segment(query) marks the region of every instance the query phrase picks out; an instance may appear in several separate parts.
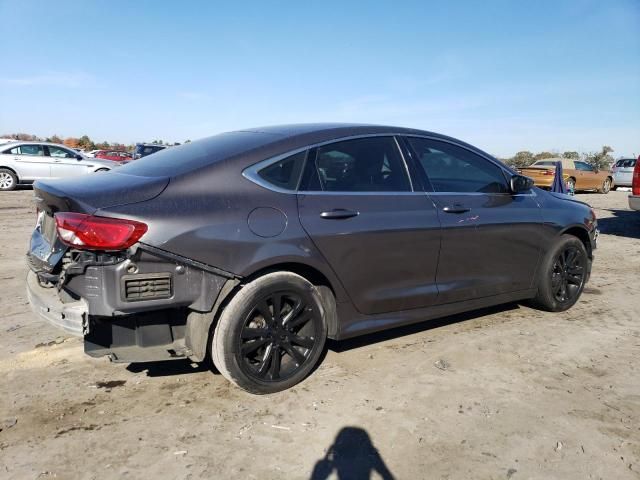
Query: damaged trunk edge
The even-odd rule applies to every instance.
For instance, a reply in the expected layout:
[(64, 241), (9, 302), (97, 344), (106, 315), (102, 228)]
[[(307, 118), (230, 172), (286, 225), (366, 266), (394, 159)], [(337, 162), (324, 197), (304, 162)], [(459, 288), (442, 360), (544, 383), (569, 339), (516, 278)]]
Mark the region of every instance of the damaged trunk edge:
[(217, 309), (225, 298), (240, 282), (240, 278), (232, 273), (194, 261), (149, 245), (140, 243), (124, 252), (96, 252), (83, 250), (65, 249), (54, 267), (44, 263), (30, 252), (26, 257), (31, 268), (28, 280), (28, 295), (33, 308), (55, 325), (74, 335), (83, 336), (85, 352), (93, 357), (108, 356), (115, 362), (140, 362), (189, 357), (193, 361), (203, 361), (206, 355), (209, 332)]

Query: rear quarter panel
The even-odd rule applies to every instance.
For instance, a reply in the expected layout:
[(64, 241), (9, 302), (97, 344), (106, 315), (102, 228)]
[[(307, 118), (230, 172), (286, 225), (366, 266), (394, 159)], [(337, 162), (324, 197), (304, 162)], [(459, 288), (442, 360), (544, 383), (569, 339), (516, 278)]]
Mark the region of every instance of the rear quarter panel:
[[(241, 176), (240, 169), (232, 166), (219, 165), (206, 173), (196, 172), (172, 179), (163, 193), (153, 200), (101, 210), (97, 214), (124, 217), (145, 222), (150, 229), (140, 241), (164, 250), (226, 271), (242, 277), (249, 276), (258, 271), (278, 264), (293, 263), (309, 266), (321, 272), (332, 283), (338, 302), (347, 299), (341, 285), (300, 225), (295, 195), (273, 192), (257, 185)], [(271, 231), (267, 225), (263, 230), (259, 227), (261, 212), (251, 215), (257, 209), (262, 209), (272, 215), (282, 228)], [(249, 225), (250, 214), (256, 221)]]

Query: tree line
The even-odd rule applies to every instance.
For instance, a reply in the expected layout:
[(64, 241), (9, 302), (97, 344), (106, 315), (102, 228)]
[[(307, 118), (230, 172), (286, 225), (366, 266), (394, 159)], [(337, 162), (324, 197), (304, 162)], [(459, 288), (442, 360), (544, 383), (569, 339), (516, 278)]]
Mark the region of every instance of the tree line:
[(516, 168), (522, 168), (530, 165), (539, 160), (551, 158), (563, 158), (584, 161), (596, 169), (607, 169), (615, 160), (611, 154), (615, 151), (609, 146), (603, 146), (600, 151), (596, 152), (580, 153), (576, 151), (566, 151), (562, 153), (545, 151), (535, 154), (529, 151), (519, 151), (512, 157), (500, 159), (505, 163)]
[[(576, 151), (554, 152), (544, 151), (535, 154), (529, 151), (519, 151), (513, 157), (499, 159), (505, 163), (516, 168), (526, 167), (538, 160), (553, 158), (563, 158), (584, 161), (597, 169), (605, 169), (615, 161), (611, 154), (615, 151), (609, 146), (603, 146), (599, 152), (580, 153)], [(96, 142), (86, 135), (79, 137), (68, 137), (64, 138), (57, 135), (44, 138), (24, 133), (13, 133), (15, 134), (0, 135), (1, 138), (10, 138), (22, 141), (43, 141), (67, 145), (72, 148), (80, 148), (87, 151), (99, 149), (125, 151), (132, 151), (135, 147), (134, 143), (127, 145), (115, 142)], [(178, 143), (169, 143), (156, 139), (149, 143), (163, 145), (181, 145)], [(183, 143), (190, 143), (189, 139)]]
[[(96, 150), (106, 150), (131, 151), (135, 149), (135, 144), (124, 144), (116, 142), (107, 142), (109, 141), (96, 142), (86, 135), (79, 137), (63, 137), (56, 135), (43, 138), (35, 135), (24, 133), (11, 133), (13, 134), (0, 135), (0, 138), (9, 138), (21, 141), (44, 141), (53, 143), (62, 144), (74, 149), (79, 148), (87, 151)], [(181, 144), (175, 143), (165, 142), (159, 138), (148, 143), (163, 145), (167, 145), (172, 146)], [(191, 141), (186, 139), (185, 144)]]

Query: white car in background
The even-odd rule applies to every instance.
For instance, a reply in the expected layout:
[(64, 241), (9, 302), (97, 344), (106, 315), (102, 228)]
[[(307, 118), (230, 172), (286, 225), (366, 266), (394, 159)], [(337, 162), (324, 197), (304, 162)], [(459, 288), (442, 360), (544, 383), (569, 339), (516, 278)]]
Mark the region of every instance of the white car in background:
[(616, 161), (611, 170), (613, 175), (614, 185), (617, 187), (631, 187), (634, 169), (637, 160), (633, 158), (624, 158)]
[(0, 191), (14, 190), (18, 184), (30, 184), (39, 179), (78, 176), (101, 171), (108, 171), (120, 164), (109, 160), (89, 158), (66, 146), (52, 143), (29, 141), (14, 141), (0, 146)]
[(102, 150), (98, 149), (95, 149), (95, 150), (88, 151), (84, 153), (86, 157), (93, 158), (94, 158), (96, 153)]
[(8, 143), (14, 142), (16, 141), (15, 139), (7, 138), (0, 138), (0, 145), (2, 145)]

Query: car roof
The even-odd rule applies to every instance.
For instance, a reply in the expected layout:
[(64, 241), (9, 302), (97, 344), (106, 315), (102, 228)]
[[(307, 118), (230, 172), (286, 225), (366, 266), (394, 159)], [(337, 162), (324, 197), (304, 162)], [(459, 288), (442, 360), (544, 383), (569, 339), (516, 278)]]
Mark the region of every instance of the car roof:
[(552, 162), (554, 166), (556, 162), (561, 162), (563, 168), (574, 169), (575, 167), (575, 160), (571, 159), (556, 157), (554, 158), (548, 158), (540, 159), (534, 162), (532, 165), (533, 166), (541, 164), (540, 162)]
[(425, 134), (443, 137), (443, 136), (432, 132), (402, 127), (389, 126), (370, 124), (346, 123), (308, 123), (306, 124), (289, 124), (245, 129), (237, 130), (240, 132), (250, 132), (271, 134), (275, 136), (280, 136), (284, 138), (289, 138), (304, 135), (333, 136), (337, 138), (353, 135), (361, 135), (383, 133), (416, 134), (424, 135)]
[(13, 142), (1, 145), (2, 147), (10, 145), (12, 146), (23, 145), (27, 144), (30, 145), (55, 146), (60, 147), (67, 149), (75, 150), (73, 148), (63, 144), (54, 143), (50, 142), (36, 141), (18, 140)]
[[(473, 152), (497, 162), (493, 156), (473, 146), (454, 138), (428, 131), (402, 127), (348, 123), (313, 123), (309, 124), (296, 124), (251, 128), (227, 132), (193, 141), (160, 153), (151, 161), (144, 163), (144, 159), (127, 165), (119, 172), (125, 174), (163, 176), (177, 176), (198, 172), (203, 168), (223, 168), (227, 164), (243, 169), (260, 161), (322, 144), (361, 136), (380, 135), (416, 135), (450, 142), (463, 146)], [(502, 165), (507, 170), (512, 171), (509, 167)]]

